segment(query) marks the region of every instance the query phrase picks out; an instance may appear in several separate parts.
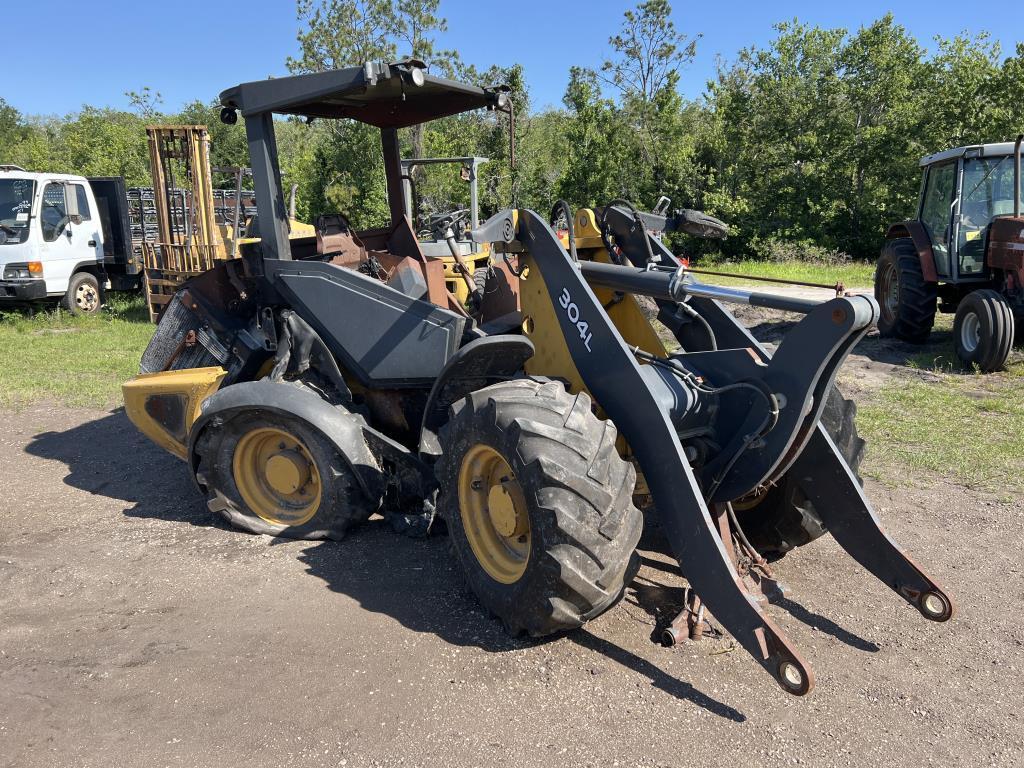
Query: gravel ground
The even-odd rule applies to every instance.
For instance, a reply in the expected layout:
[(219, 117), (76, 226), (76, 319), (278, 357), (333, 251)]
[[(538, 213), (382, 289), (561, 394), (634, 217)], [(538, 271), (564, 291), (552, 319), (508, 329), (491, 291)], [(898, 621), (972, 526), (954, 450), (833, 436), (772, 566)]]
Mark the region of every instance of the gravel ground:
[(803, 700), (788, 696), (727, 638), (664, 649), (651, 640), (656, 620), (679, 607), (682, 585), (659, 554), (644, 552), (645, 565), (621, 604), (580, 631), (546, 642), (512, 641), (482, 612), (463, 583), (444, 537), (416, 541), (393, 534), (376, 520), (339, 543), (281, 541), (232, 531), (207, 512), (183, 465), (136, 434), (122, 414), (41, 406), (3, 414), (0, 449), (6, 503), (0, 519), (0, 766), (340, 766), (431, 765), (684, 766), (693, 765), (1018, 766), (1024, 763), (1022, 581), (1024, 509), (936, 480), (892, 490), (869, 481), (866, 487), (892, 532), (955, 597), (960, 613), (945, 626), (928, 622), (854, 564), (826, 537), (784, 559), (777, 569), (792, 599), (770, 610), (817, 671), (817, 688)]

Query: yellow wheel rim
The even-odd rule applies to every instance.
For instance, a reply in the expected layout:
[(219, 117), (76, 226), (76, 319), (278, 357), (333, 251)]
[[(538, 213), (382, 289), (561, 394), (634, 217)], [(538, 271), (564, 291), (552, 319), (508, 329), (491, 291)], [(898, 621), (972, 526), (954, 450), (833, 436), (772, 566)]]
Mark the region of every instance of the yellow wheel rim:
[(514, 584), (525, 572), (531, 550), (531, 533), (529, 515), (522, 490), (509, 464), (497, 451), (487, 445), (477, 444), (468, 451), (461, 464), (459, 479), (460, 515), (468, 541), (478, 562), (490, 576), (500, 583)]
[(284, 430), (267, 427), (253, 430), (242, 437), (235, 448), (232, 465), (235, 483), (245, 503), (251, 511), (268, 523), (287, 526), (297, 526), (306, 523), (316, 514), (321, 502), (321, 479), (315, 462), (306, 446), (298, 439)]
[(743, 512), (748, 511), (760, 505), (766, 496), (766, 492), (759, 495), (749, 496), (739, 500), (735, 500), (732, 502), (733, 508), (736, 512)]

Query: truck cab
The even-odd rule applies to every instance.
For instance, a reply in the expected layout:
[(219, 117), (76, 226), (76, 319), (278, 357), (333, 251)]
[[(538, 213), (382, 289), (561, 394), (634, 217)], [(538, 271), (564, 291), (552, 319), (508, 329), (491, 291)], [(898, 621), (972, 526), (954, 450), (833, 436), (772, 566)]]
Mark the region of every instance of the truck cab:
[[(131, 241), (126, 218), (126, 204), (117, 198), (124, 195), (123, 179), (103, 179), (102, 188), (115, 190), (112, 197), (98, 197), (90, 180), (80, 176), (52, 173), (33, 173), (14, 166), (0, 166), (0, 303), (29, 303), (59, 300), (66, 309), (76, 314), (97, 313), (101, 306), (103, 289), (111, 287), (111, 272), (115, 273), (115, 288), (125, 287), (119, 267), (130, 264)], [(118, 241), (123, 244), (116, 254), (113, 247)]]

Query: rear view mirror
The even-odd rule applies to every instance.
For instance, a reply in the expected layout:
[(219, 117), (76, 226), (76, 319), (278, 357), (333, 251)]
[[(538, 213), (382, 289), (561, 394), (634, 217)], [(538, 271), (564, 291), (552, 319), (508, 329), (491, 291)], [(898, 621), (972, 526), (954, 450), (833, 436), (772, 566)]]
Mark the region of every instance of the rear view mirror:
[(75, 224), (79, 224), (83, 221), (78, 206), (78, 198), (76, 185), (68, 183), (64, 183), (64, 189), (66, 216)]

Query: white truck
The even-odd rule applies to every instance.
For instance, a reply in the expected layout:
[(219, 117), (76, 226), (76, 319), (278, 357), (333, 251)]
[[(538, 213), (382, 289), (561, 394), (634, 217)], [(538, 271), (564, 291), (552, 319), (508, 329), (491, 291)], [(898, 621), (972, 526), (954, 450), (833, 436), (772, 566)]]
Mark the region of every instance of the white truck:
[(66, 309), (75, 314), (90, 314), (100, 311), (105, 290), (131, 290), (139, 287), (143, 269), (141, 256), (133, 246), (125, 184), (121, 177), (90, 178), (56, 173), (31, 173), (15, 166), (0, 165), (0, 305), (59, 300)]

